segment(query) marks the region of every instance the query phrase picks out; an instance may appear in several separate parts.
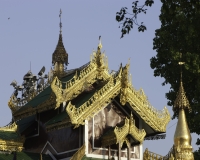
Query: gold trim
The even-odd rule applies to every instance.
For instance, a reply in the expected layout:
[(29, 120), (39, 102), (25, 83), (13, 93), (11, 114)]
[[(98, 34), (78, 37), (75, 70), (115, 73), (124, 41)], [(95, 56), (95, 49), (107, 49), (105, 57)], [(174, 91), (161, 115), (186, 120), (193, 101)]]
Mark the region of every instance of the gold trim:
[(4, 141), (0, 140), (0, 150), (3, 151), (12, 151), (10, 152), (14, 151), (18, 151), (19, 152), (23, 150), (23, 142), (9, 141)]
[(129, 119), (126, 117), (124, 125), (122, 127), (118, 127), (116, 126), (114, 130), (114, 135), (112, 131), (109, 135), (104, 136), (106, 137), (102, 139), (102, 146), (107, 146), (111, 145), (115, 143), (120, 143), (120, 144), (122, 148), (123, 143), (126, 142), (127, 146), (130, 147), (130, 143), (128, 139), (127, 140), (127, 135), (130, 134), (133, 138), (141, 143), (144, 141), (144, 137), (146, 136), (146, 133), (144, 129), (141, 129), (141, 130), (136, 127), (133, 121), (134, 121), (132, 114), (131, 115), (130, 119)]
[(17, 126), (15, 122), (13, 124), (5, 126), (6, 127), (0, 127), (0, 131), (15, 131), (13, 132), (17, 131)]
[(163, 160), (163, 156), (160, 155), (152, 152), (148, 151), (148, 148), (146, 148), (144, 153), (143, 154), (143, 160)]

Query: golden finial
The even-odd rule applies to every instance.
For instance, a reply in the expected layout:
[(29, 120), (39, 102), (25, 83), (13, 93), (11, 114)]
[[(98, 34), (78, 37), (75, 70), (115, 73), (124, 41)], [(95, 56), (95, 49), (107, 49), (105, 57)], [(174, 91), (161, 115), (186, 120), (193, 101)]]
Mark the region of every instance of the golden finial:
[[(179, 64), (181, 68), (180, 83), (179, 92), (178, 90), (177, 96), (174, 102), (173, 110), (178, 109), (187, 109), (191, 110), (190, 105), (185, 93), (182, 80), (182, 65), (186, 63), (181, 61), (177, 64)], [(180, 52), (180, 58), (182, 58), (182, 54)]]
[(101, 49), (103, 47), (101, 41), (101, 36), (99, 36), (99, 42), (98, 49)]
[(60, 21), (59, 25), (60, 29), (60, 35), (62, 32), (62, 25), (61, 18), (62, 10), (60, 8), (60, 15), (59, 13)]

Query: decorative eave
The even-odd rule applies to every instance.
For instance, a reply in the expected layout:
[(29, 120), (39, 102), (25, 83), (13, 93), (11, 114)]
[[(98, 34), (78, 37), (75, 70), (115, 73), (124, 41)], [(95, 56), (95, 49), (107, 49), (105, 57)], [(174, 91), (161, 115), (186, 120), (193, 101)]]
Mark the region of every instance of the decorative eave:
[(112, 131), (108, 134), (104, 136), (103, 135), (102, 141), (102, 145), (103, 147), (108, 146), (114, 144), (120, 143), (121, 147), (125, 141), (127, 145), (130, 145), (130, 143), (127, 137), (129, 135), (131, 135), (134, 139), (140, 143), (142, 143), (146, 134), (145, 130), (143, 129), (139, 129), (135, 126), (133, 120), (131, 115), (131, 117), (129, 120), (126, 116), (125, 123), (122, 127), (117, 127), (117, 125), (114, 129), (114, 131)]

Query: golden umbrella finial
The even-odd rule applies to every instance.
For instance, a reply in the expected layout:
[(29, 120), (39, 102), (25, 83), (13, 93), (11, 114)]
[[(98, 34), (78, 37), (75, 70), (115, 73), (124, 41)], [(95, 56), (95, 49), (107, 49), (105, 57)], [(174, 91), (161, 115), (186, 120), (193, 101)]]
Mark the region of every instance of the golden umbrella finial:
[[(185, 93), (182, 80), (182, 65), (186, 63), (181, 61), (177, 64), (179, 64), (181, 68), (180, 83), (179, 91), (177, 92), (177, 96), (174, 102), (173, 110), (180, 109), (189, 109), (191, 111), (190, 105)], [(180, 60), (182, 57), (182, 53), (180, 53)]]

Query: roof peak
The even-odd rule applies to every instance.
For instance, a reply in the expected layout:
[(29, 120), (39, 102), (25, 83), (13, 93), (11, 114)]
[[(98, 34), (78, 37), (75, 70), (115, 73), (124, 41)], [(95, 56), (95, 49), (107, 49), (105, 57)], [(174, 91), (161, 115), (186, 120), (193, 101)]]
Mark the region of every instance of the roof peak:
[(190, 105), (185, 93), (183, 85), (182, 78), (181, 78), (180, 82), (179, 91), (177, 92), (177, 96), (174, 102), (173, 110), (178, 109), (190, 109)]
[(60, 15), (59, 13), (60, 20), (59, 27), (60, 25), (60, 30), (58, 42), (55, 50), (52, 56), (52, 64), (54, 65), (57, 63), (55, 62), (63, 64), (68, 65), (68, 53), (67, 53), (63, 44), (62, 35), (62, 26), (61, 17), (62, 11), (60, 8)]

